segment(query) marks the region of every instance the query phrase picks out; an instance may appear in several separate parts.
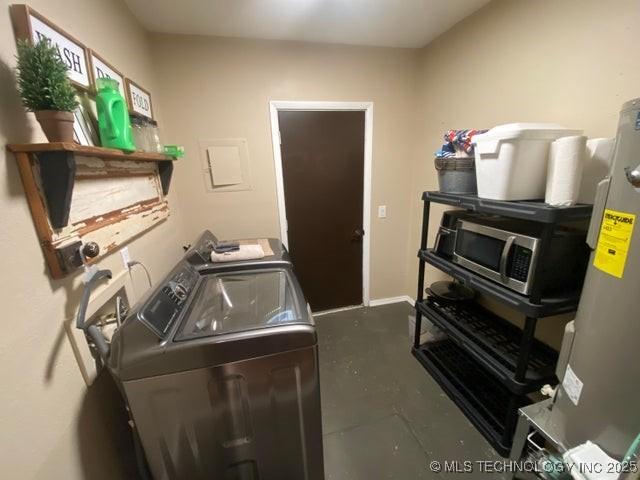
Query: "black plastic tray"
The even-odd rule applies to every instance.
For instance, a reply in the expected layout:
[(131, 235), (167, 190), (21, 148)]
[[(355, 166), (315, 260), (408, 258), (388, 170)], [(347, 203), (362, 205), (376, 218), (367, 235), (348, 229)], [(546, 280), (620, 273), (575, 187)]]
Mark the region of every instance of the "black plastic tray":
[[(509, 456), (514, 433), (507, 428), (508, 423), (515, 425), (518, 408), (530, 403), (527, 397), (515, 396), (486, 372), (476, 365), (473, 359), (458, 347), (450, 339), (434, 342), (428, 342), (413, 350), (413, 354), (474, 425), (485, 437), (501, 456)], [(516, 398), (514, 405), (510, 407), (512, 398)], [(510, 416), (512, 421), (508, 421)]]
[(435, 191), (428, 191), (423, 193), (422, 200), (460, 207), (473, 211), (529, 220), (545, 223), (555, 223), (587, 219), (591, 217), (593, 206), (582, 204), (566, 207), (555, 207), (547, 205), (542, 200), (520, 201), (504, 201), (484, 199), (480, 198), (476, 195), (466, 195), (443, 193)]
[(558, 355), (556, 351), (537, 340), (532, 341), (528, 365), (524, 381), (517, 381), (515, 377), (516, 366), (518, 361), (522, 331), (514, 325), (472, 301), (452, 303), (430, 297), (424, 302), (415, 305), (425, 317), (442, 329), (513, 393), (523, 395), (537, 390), (545, 384), (557, 384), (555, 371)]
[(532, 303), (529, 298), (464, 268), (437, 254), (431, 248), (420, 252), (418, 256), (423, 260), (439, 269), (473, 289), (490, 296), (530, 317), (538, 318), (576, 311), (580, 298), (580, 292), (574, 292), (563, 296), (542, 298), (539, 304)]

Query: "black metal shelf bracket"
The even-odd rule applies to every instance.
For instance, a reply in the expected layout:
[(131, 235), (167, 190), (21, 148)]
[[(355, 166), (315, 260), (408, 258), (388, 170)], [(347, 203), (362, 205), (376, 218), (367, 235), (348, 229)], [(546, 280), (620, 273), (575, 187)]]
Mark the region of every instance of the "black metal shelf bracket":
[(174, 167), (173, 162), (174, 161), (167, 160), (163, 161), (158, 161), (158, 171), (160, 179), (163, 195), (167, 195), (169, 191)]
[(53, 228), (58, 229), (62, 228), (68, 224), (73, 189), (75, 183), (76, 163), (75, 158), (73, 153), (64, 151), (37, 152), (41, 182), (49, 215), (49, 218)]

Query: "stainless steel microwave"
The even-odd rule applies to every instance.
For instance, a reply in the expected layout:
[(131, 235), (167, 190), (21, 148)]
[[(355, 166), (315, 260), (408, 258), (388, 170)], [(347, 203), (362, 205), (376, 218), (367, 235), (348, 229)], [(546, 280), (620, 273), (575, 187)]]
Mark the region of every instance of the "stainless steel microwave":
[[(538, 224), (499, 217), (491, 217), (486, 219), (479, 218), (458, 220), (452, 261), (457, 264), (522, 294), (529, 295), (533, 284), (540, 281), (546, 290), (569, 291), (581, 287), (589, 251), (585, 243), (585, 232), (581, 230), (557, 227), (543, 258), (540, 259), (541, 229)], [(537, 265), (542, 262), (539, 278), (535, 278)]]

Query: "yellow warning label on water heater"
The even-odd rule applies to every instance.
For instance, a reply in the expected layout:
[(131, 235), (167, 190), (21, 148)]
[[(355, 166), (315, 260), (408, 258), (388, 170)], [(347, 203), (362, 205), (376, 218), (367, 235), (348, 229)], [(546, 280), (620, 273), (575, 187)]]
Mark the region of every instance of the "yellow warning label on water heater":
[(595, 255), (594, 266), (602, 271), (621, 279), (623, 275), (634, 226), (636, 219), (636, 215), (628, 213), (606, 209), (604, 213)]

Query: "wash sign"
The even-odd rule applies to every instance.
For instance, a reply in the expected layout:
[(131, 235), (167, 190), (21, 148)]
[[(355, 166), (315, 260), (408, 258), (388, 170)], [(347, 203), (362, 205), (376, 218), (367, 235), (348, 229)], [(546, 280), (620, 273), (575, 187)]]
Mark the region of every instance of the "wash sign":
[(61, 59), (67, 66), (69, 70), (68, 75), (71, 80), (81, 86), (88, 88), (90, 85), (90, 78), (84, 46), (67, 37), (41, 20), (37, 17), (30, 13), (29, 18), (31, 29), (32, 39), (35, 44), (44, 38), (56, 48)]

